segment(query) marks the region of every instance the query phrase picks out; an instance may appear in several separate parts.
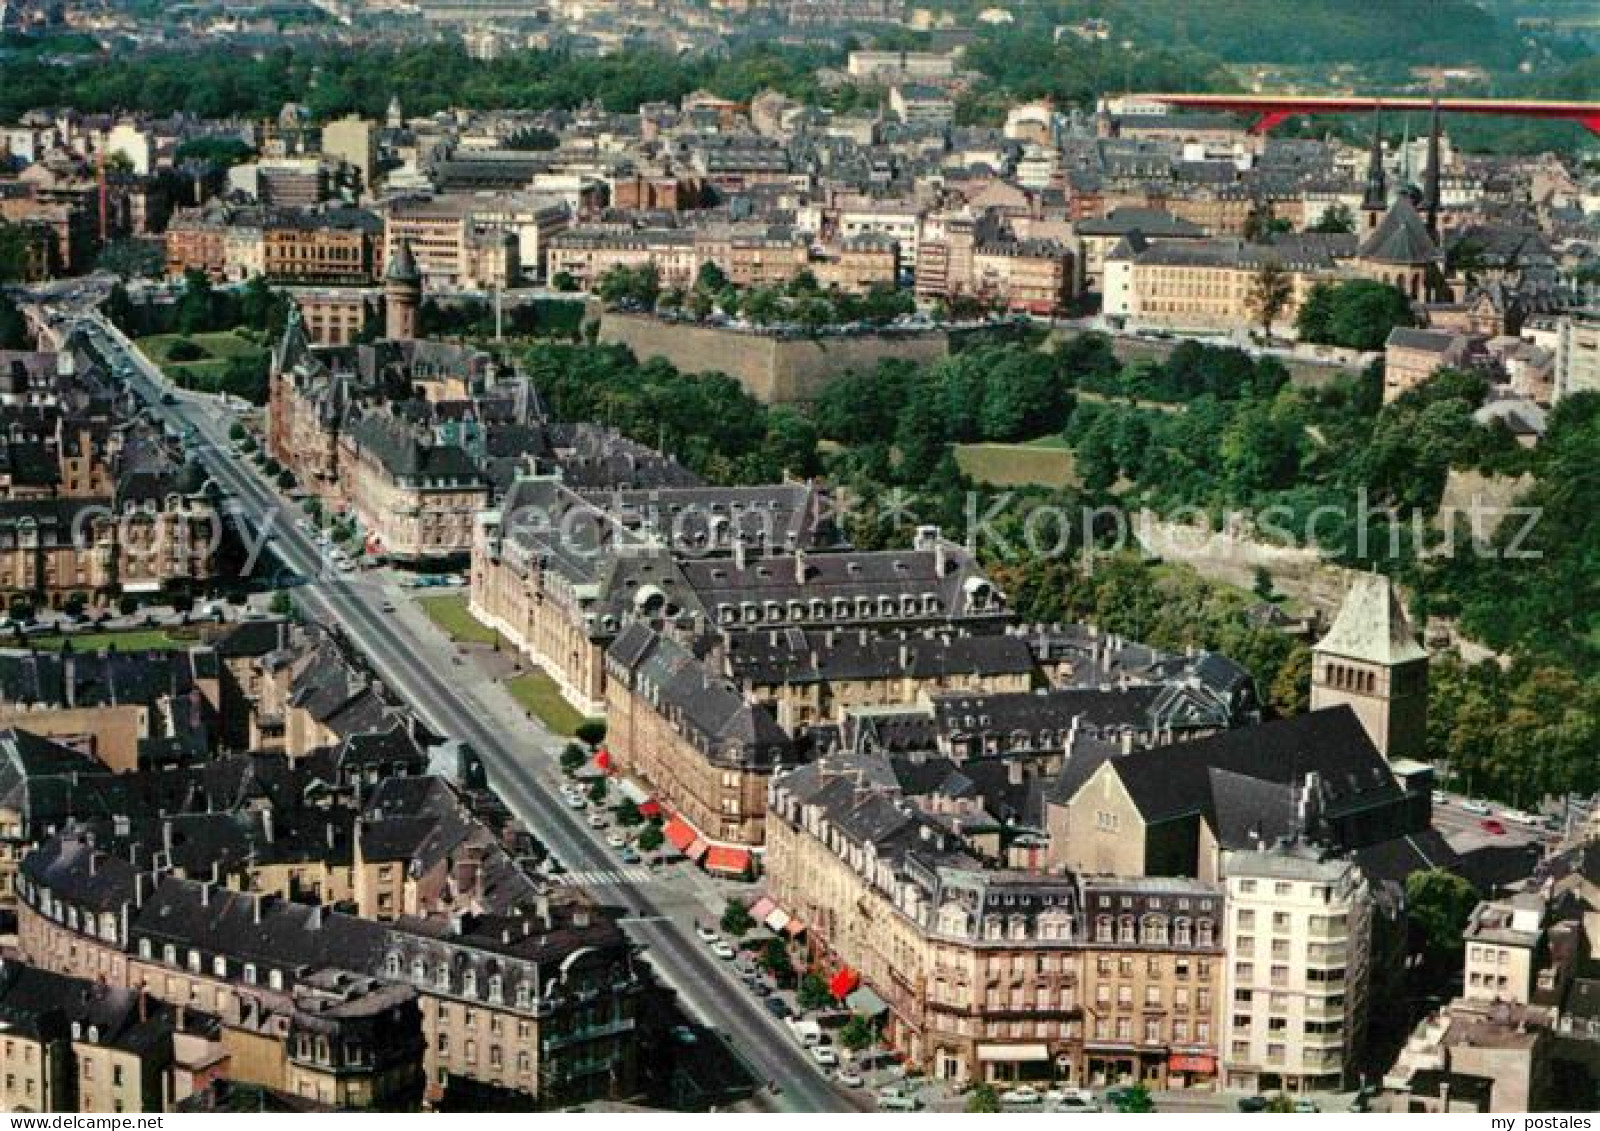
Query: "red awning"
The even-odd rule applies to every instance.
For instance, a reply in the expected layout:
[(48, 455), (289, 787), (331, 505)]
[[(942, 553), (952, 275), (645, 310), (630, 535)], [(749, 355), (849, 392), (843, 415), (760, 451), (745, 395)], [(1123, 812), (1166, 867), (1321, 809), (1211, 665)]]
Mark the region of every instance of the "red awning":
[(693, 862), (699, 862), (709, 851), (710, 847), (704, 840), (696, 836), (692, 842), (684, 851), (685, 855)]
[(806, 930), (805, 924), (796, 919), (791, 919), (785, 927), (786, 932), (792, 937), (797, 937)]
[(1214, 1056), (1204, 1055), (1197, 1055), (1174, 1054), (1170, 1058), (1169, 1065), (1170, 1071), (1188, 1073), (1211, 1074), (1217, 1070)]
[(860, 985), (859, 973), (848, 967), (842, 967), (832, 978), (829, 983), (830, 993), (838, 1000), (842, 1001)]
[(656, 817), (661, 815), (662, 809), (660, 803), (654, 799), (650, 799), (637, 806), (640, 815), (648, 819)]
[(748, 850), (718, 845), (710, 847), (704, 864), (707, 870), (729, 875), (740, 876), (747, 874), (750, 868), (751, 857)]
[(595, 763), (598, 768), (603, 771), (610, 771), (612, 764), (611, 756), (606, 748), (600, 748), (595, 757)]
[(680, 819), (674, 817), (666, 823), (663, 829), (663, 834), (667, 841), (680, 852), (687, 853), (689, 848), (697, 839), (697, 835), (693, 828)]

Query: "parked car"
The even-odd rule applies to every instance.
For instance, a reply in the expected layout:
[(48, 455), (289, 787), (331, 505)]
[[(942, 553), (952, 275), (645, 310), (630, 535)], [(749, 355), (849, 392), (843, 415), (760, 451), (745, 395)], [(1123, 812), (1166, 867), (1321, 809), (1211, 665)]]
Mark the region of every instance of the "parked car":
[(736, 957), (736, 952), (733, 947), (724, 941), (720, 940), (712, 944), (710, 948), (713, 954), (722, 959), (730, 961)]
[(764, 999), (763, 1004), (770, 1014), (780, 1020), (786, 1020), (794, 1014), (792, 1008), (780, 997), (774, 995)]
[(1442, 791), (1434, 790), (1431, 795), (1432, 804), (1436, 806), (1447, 806), (1449, 803), (1449, 796)]
[(1300, 1097), (1294, 1102), (1293, 1109), (1294, 1113), (1318, 1113), (1322, 1110), (1315, 1101), (1306, 1097)]
[(597, 829), (604, 829), (607, 825), (607, 819), (602, 813), (594, 812), (589, 815), (587, 822), (591, 828)]
[(861, 1088), (864, 1084), (863, 1077), (849, 1067), (842, 1067), (835, 1072), (835, 1080), (842, 1086), (853, 1088)]
[(837, 1054), (831, 1047), (822, 1045), (811, 1046), (810, 1052), (813, 1059), (822, 1067), (837, 1067), (839, 1062)]
[(1492, 812), (1492, 808), (1486, 803), (1480, 800), (1470, 799), (1462, 803), (1461, 808), (1468, 813), (1479, 816), (1489, 816)]
[(1053, 1104), (1062, 1110), (1092, 1112), (1097, 1112), (1102, 1109), (1095, 1097), (1085, 1090), (1073, 1087), (1058, 1087), (1047, 1090), (1043, 1097), (1045, 1102)]
[(700, 940), (707, 943), (712, 943), (720, 941), (720, 935), (713, 929), (707, 926), (700, 925), (696, 927), (696, 933)]
[(1259, 1113), (1266, 1110), (1270, 1102), (1267, 1097), (1259, 1095), (1249, 1095), (1241, 1097), (1237, 1100), (1237, 1109), (1243, 1113)]
[(910, 1094), (899, 1088), (886, 1088), (878, 1093), (877, 1100), (877, 1107), (882, 1110), (905, 1111), (915, 1111), (920, 1109), (921, 1103), (914, 1095)]
[(627, 842), (627, 837), (619, 830), (613, 830), (607, 835), (606, 840), (608, 845), (614, 848), (620, 849), (626, 846)]
[(575, 810), (584, 810), (587, 806), (587, 802), (584, 796), (580, 794), (569, 794), (566, 799), (568, 807)]
[(1040, 1092), (1032, 1086), (1024, 1085), (1001, 1092), (1000, 1099), (1002, 1103), (1017, 1105), (1032, 1105), (1039, 1104), (1042, 1098)]

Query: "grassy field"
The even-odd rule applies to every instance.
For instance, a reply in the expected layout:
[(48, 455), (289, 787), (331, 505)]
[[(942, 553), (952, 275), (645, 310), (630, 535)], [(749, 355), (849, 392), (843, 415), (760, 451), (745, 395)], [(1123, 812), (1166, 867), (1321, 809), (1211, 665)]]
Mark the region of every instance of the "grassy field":
[(258, 359), (266, 355), (267, 349), (236, 331), (190, 334), (189, 339), (206, 353), (206, 358), (185, 362), (173, 362), (169, 356), (172, 346), (184, 336), (175, 334), (155, 335), (137, 340), (138, 346), (176, 382), (186, 387), (194, 385), (204, 386), (222, 376), (232, 358)]
[[(199, 641), (198, 635), (191, 633), (187, 635), (164, 629), (141, 629), (125, 631), (75, 634), (69, 637), (59, 635), (30, 637), (24, 646), (41, 651), (60, 651), (65, 641), (70, 639), (73, 649), (78, 652), (98, 651), (111, 647), (123, 652), (140, 651), (165, 651), (185, 649)], [(12, 641), (0, 637), (0, 646), (15, 646)]]
[(1053, 487), (1071, 486), (1077, 482), (1072, 452), (1058, 436), (1022, 444), (964, 444), (955, 446), (956, 459), (963, 471), (981, 483), (1003, 487), (1035, 484)]
[(467, 599), (464, 595), (456, 594), (418, 598), (418, 603), (428, 617), (443, 631), (457, 642), (492, 646), (503, 642), (496, 631), (481, 623), (469, 611)]
[(518, 703), (535, 716), (554, 734), (571, 737), (585, 720), (585, 716), (572, 707), (562, 696), (555, 682), (544, 672), (534, 671), (509, 679), (504, 686)]

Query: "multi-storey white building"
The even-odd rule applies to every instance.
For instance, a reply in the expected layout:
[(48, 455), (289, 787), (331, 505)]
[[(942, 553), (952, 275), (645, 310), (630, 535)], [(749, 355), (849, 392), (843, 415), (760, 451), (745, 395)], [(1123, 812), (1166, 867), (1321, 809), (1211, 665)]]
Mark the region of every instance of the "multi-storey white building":
[(1345, 1085), (1366, 1026), (1374, 897), (1367, 879), (1352, 861), (1301, 843), (1227, 854), (1223, 857), (1228, 901), (1226, 1023), (1222, 1041), (1226, 1087), (1246, 1091), (1285, 1090), (1295, 1092), (1335, 1090)]

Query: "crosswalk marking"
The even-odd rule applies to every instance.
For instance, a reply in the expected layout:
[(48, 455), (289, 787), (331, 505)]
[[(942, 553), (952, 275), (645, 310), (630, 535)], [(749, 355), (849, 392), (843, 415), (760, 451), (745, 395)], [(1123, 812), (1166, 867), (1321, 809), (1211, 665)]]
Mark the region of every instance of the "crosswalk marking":
[(642, 867), (623, 867), (616, 869), (593, 870), (564, 873), (554, 878), (555, 882), (569, 886), (588, 887), (627, 884), (637, 885), (652, 882), (655, 877), (649, 869)]

